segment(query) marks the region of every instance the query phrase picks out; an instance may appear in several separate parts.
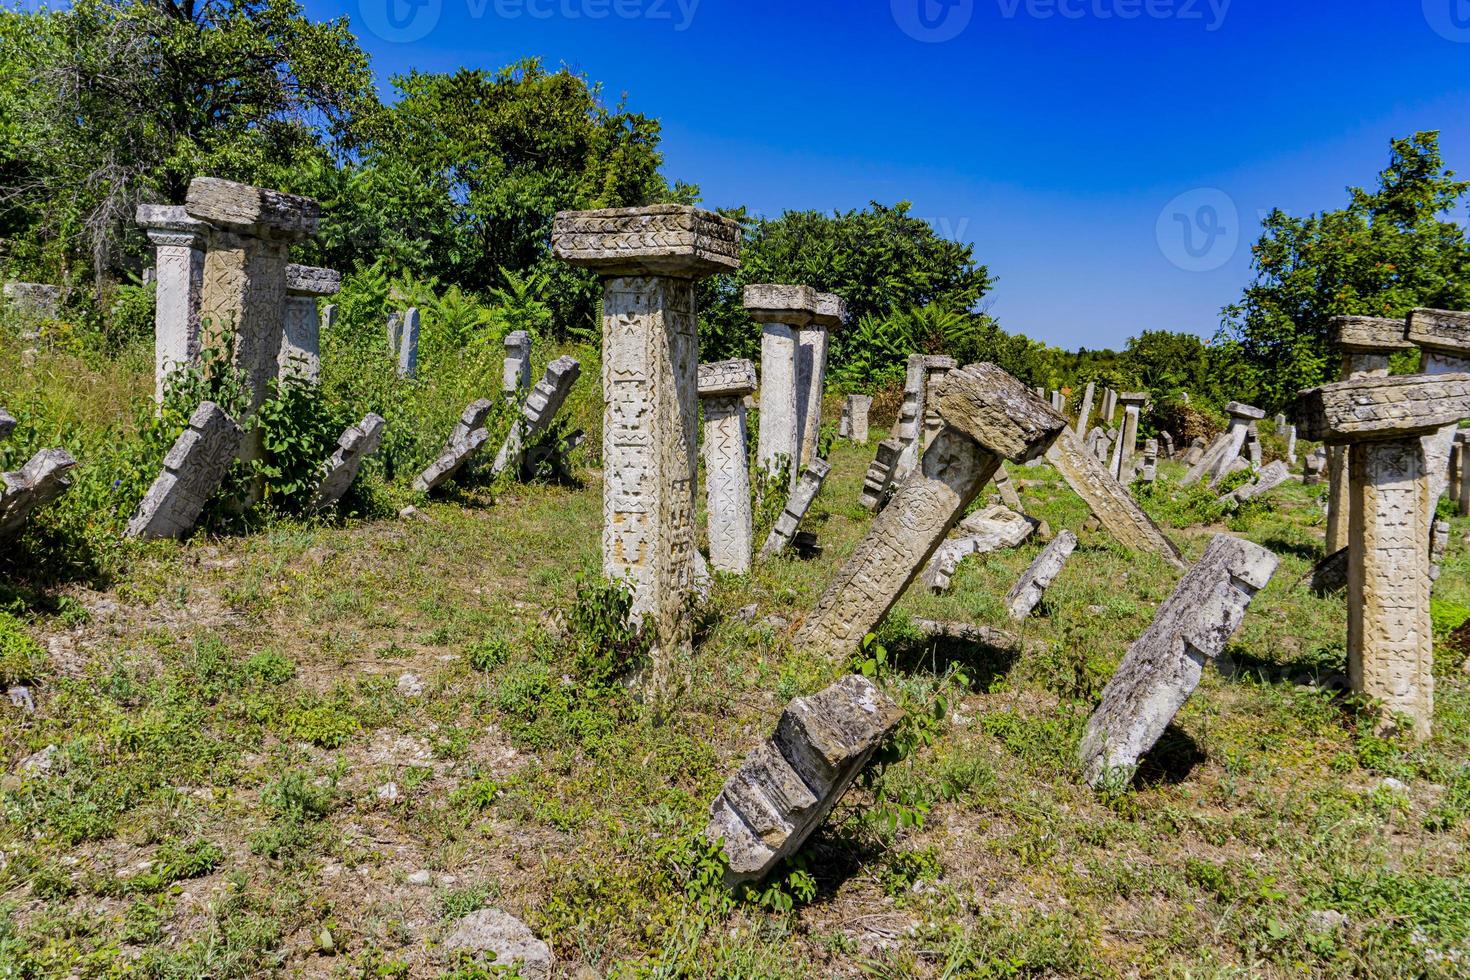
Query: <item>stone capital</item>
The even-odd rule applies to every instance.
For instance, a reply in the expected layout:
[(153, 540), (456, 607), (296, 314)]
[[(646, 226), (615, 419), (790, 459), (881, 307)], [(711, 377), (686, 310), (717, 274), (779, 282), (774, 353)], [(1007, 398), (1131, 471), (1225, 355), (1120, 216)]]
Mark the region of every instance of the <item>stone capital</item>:
[(743, 303), (750, 317), (758, 322), (783, 324), (788, 326), (803, 327), (811, 324), (816, 316), (819, 295), (811, 287), (796, 285), (766, 284), (745, 285), (743, 293)]
[(292, 242), (304, 240), (316, 232), (320, 213), (319, 203), (311, 198), (210, 177), (196, 177), (190, 183), (184, 208), (189, 217), (237, 234), (275, 241)]
[(950, 372), (939, 385), (935, 396), (937, 411), (944, 424), (1008, 461), (1021, 463), (1042, 455), (1066, 426), (1066, 420), (1026, 389), (1019, 381), (994, 364), (980, 363)]
[(1257, 421), (1265, 418), (1266, 414), (1264, 410), (1239, 402), (1230, 402), (1225, 408), (1226, 413), (1231, 416), (1233, 420), (1238, 421), (1242, 420)]
[(560, 212), (554, 217), (552, 243), (555, 256), (571, 265), (589, 268), (605, 277), (654, 275), (690, 279), (701, 278), (738, 269), (741, 232), (738, 223), (705, 210), (685, 205), (659, 205), (649, 207)]
[(1419, 375), (1378, 378), (1363, 378), (1319, 387), (1299, 394), (1297, 411), (1302, 437), (1331, 444), (1347, 444), (1407, 438), (1457, 424), (1462, 419), (1470, 416), (1470, 374), (1445, 374), (1433, 376)]
[(136, 223), (144, 229), (152, 244), (156, 246), (182, 246), (202, 248), (207, 244), (207, 237), (212, 228), (208, 223), (191, 218), (183, 206), (144, 204), (138, 206), (135, 213)]
[(1405, 320), (1398, 319), (1358, 316), (1341, 316), (1330, 319), (1330, 328), (1335, 341), (1345, 354), (1387, 354), (1412, 349), (1415, 345), (1405, 338), (1406, 330)]
[(334, 294), (339, 291), (341, 282), (341, 273), (332, 269), (291, 264), (286, 267), (286, 287), (288, 295), (303, 296), (325, 296)]
[(817, 293), (816, 298), (816, 305), (813, 322), (814, 326), (830, 330), (842, 327), (846, 321), (848, 313), (847, 302), (840, 296), (828, 293)]
[(756, 369), (749, 359), (734, 359), (720, 362), (700, 364), (698, 368), (698, 393), (700, 398), (741, 398), (753, 394), (757, 389)]
[(1466, 359), (1470, 359), (1470, 313), (1424, 309), (1415, 309), (1408, 315), (1407, 338), (1410, 343), (1428, 351)]
[(954, 358), (944, 355), (923, 355), (922, 362), (925, 370), (929, 372), (942, 371), (946, 372), (955, 370), (958, 365)]
[(1118, 399), (1119, 403), (1126, 407), (1131, 406), (1141, 408), (1146, 405), (1149, 399), (1148, 393), (1144, 392), (1127, 392), (1119, 394)]

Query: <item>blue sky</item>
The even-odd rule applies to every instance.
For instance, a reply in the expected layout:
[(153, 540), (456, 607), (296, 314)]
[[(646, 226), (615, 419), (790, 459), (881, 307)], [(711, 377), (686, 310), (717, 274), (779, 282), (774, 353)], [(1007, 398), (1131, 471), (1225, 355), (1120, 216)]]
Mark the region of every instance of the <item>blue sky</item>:
[(844, 4), (734, 0), (305, 0), (311, 17), (349, 16), (383, 81), (409, 69), (494, 68), (533, 53), (604, 82), (607, 96), (663, 121), (667, 175), (701, 185), (705, 202), (775, 216), (785, 209), (846, 209), (907, 199), (944, 234), (970, 243), (998, 280), (989, 307), (1006, 328), (1060, 346), (1119, 346), (1144, 328), (1214, 333), (1222, 306), (1240, 296), (1261, 213), (1277, 206), (1297, 215), (1343, 204), (1346, 186), (1368, 184), (1387, 161), (1388, 140), (1421, 129), (1440, 129), (1448, 164), (1470, 173), (1470, 0), (854, 0)]

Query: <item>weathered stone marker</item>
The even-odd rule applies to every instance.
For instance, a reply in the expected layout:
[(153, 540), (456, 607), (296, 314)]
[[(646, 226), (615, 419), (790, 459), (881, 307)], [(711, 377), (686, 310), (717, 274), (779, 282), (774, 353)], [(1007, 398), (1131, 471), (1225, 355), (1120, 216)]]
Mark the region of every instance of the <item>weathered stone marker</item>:
[(156, 271), (155, 300), (155, 400), (162, 403), (168, 373), (198, 364), (200, 349), (200, 313), (209, 225), (189, 217), (183, 206), (139, 205), (135, 215), (137, 224), (143, 228), (155, 250)]
[(1054, 538), (1012, 588), (1006, 597), (1005, 604), (1012, 621), (1022, 622), (1039, 604), (1045, 593), (1061, 572), (1078, 545), (1078, 540), (1073, 532), (1064, 529)]
[(1162, 458), (1170, 460), (1174, 458), (1176, 449), (1174, 438), (1171, 433), (1166, 430), (1161, 430), (1158, 437), (1162, 454)]
[(7, 305), (30, 316), (46, 319), (55, 319), (59, 313), (61, 302), (61, 287), (52, 284), (23, 282), (6, 282), (0, 291)]
[(987, 508), (964, 519), (959, 526), (964, 536), (944, 540), (921, 574), (921, 581), (932, 593), (941, 594), (948, 591), (961, 562), (966, 558), (1020, 546), (1036, 531), (1039, 523), (1002, 505)]
[[(1390, 357), (1395, 353), (1412, 349), (1414, 345), (1405, 340), (1406, 322), (1400, 319), (1349, 316), (1332, 318), (1329, 327), (1342, 354), (1340, 382), (1359, 378), (1388, 376)], [(1350, 445), (1342, 444), (1327, 447), (1326, 471), (1329, 487), (1325, 549), (1328, 556), (1348, 547), (1347, 499)]]
[(1220, 498), (1219, 502), (1233, 507), (1259, 497), (1273, 490), (1287, 482), (1291, 476), (1290, 468), (1284, 460), (1277, 460), (1262, 469), (1254, 482), (1245, 484)]
[(892, 433), (903, 443), (903, 449), (893, 473), (893, 482), (902, 482), (917, 465), (921, 452), (928, 372), (924, 355), (914, 354), (907, 359), (905, 388), (899, 414)]
[(799, 462), (793, 462), (793, 468), (805, 467), (816, 458), (819, 442), (822, 413), (822, 402), (825, 385), (831, 331), (840, 328), (846, 317), (846, 302), (834, 294), (816, 293), (812, 322), (799, 330), (797, 336), (797, 418)]
[(779, 862), (795, 853), (826, 817), (884, 739), (903, 717), (902, 710), (867, 678), (851, 674), (820, 693), (794, 699), (782, 713), (772, 737), (755, 750), (729, 779), (711, 805), (711, 818), (704, 835), (713, 843), (722, 843), (728, 866), (726, 881), (730, 886), (762, 880)]
[(868, 442), (869, 432), (869, 416), (873, 397), (864, 395), (849, 395), (845, 402), (838, 435), (860, 445), (864, 445)]
[(1084, 394), (1079, 411), (1077, 422), (1073, 428), (1075, 432), (1081, 433), (1089, 431), (1089, 427), (1095, 399), (1096, 382), (1088, 382), (1084, 390)]
[(1002, 503), (1008, 508), (1017, 512), (1024, 512), (1024, 507), (1006, 466), (1002, 463), (997, 469), (993, 480), (1000, 495)]
[(552, 424), (580, 375), (580, 362), (569, 356), (562, 356), (548, 365), (543, 377), (530, 392), (518, 417), (513, 422), (505, 441), (492, 466), (492, 475), (497, 476), (508, 469), (520, 471), (525, 448), (533, 444)]
[(786, 505), (771, 531), (761, 551), (761, 559), (774, 557), (782, 553), (790, 544), (796, 535), (801, 523), (830, 471), (830, 465), (824, 460), (815, 457), (804, 471), (795, 491), (791, 494)]
[(704, 416), (703, 454), (706, 468), (708, 527), (710, 563), (717, 571), (740, 575), (748, 574), (751, 567), (754, 535), (748, 460), (748, 429), (745, 399), (757, 389), (756, 371), (751, 361), (742, 359), (700, 365), (698, 371), (698, 389)]
[(1101, 703), (1091, 716), (1079, 752), (1086, 781), (1095, 788), (1104, 782), (1125, 784), (1131, 780), (1140, 758), (1151, 749), (1200, 682), (1205, 661), (1219, 656), (1240, 625), (1252, 597), (1267, 585), (1280, 562), (1276, 555), (1258, 545), (1223, 534), (1216, 536), (1158, 611), (1148, 630), (1132, 645), (1103, 692)]
[(881, 507), (888, 490), (893, 483), (897, 468), (905, 447), (903, 441), (897, 438), (891, 438), (881, 442), (878, 447), (875, 458), (868, 468), (859, 502), (867, 511), (876, 512)]
[(1052, 444), (1045, 457), (1060, 473), (1073, 491), (1086, 503), (1093, 514), (1119, 543), (1131, 548), (1156, 554), (1175, 567), (1182, 569), (1185, 565), (1176, 547), (1139, 506), (1125, 487), (1111, 476), (1106, 464), (1082, 450), (1071, 431), (1067, 430)]
[(943, 426), (943, 420), (938, 414), (936, 401), (932, 396), (938, 389), (943, 380), (957, 365), (953, 358), (941, 355), (925, 355), (924, 360), (924, 375), (922, 424), (920, 434), (922, 441), (917, 447), (916, 452), (921, 453), (933, 440)]
[(317, 306), (317, 298), (334, 294), (340, 290), (341, 276), (336, 270), (292, 264), (286, 268), (286, 300), (282, 342), (278, 356), (278, 376), (284, 378), (291, 375), (313, 383), (320, 378), (321, 318)]
[(203, 402), (194, 413), (187, 428), (179, 437), (163, 460), (163, 470), (152, 485), (126, 528), (126, 536), (150, 538), (180, 538), (192, 530), (210, 497), (218, 490), (230, 466), (239, 455), (244, 438), (244, 431), (223, 409), (213, 402)]
[(429, 467), (414, 480), (413, 489), (426, 494), (450, 479), (480, 450), (489, 439), (489, 431), (484, 424), (495, 407), (489, 399), (481, 399), (467, 406), (451, 435), (444, 450)]
[(1206, 441), (1200, 436), (1196, 436), (1191, 442), (1190, 446), (1185, 455), (1185, 464), (1192, 467), (1198, 464), (1203, 457), (1207, 449)]
[(784, 463), (789, 469), (789, 485), (794, 487), (800, 472), (801, 413), (805, 411), (798, 375), (800, 331), (812, 323), (817, 308), (817, 293), (809, 287), (794, 285), (758, 284), (744, 286), (743, 303), (751, 318), (762, 325), (758, 461), (767, 473), (775, 473)]
[(1139, 477), (1145, 484), (1154, 484), (1157, 479), (1157, 468), (1159, 453), (1159, 444), (1157, 439), (1148, 439), (1145, 444), (1144, 455)]
[(77, 463), (64, 449), (47, 449), (36, 453), (19, 472), (0, 473), (0, 542), (7, 541), (19, 535), (32, 513), (54, 501), (72, 486), (67, 474)]
[(386, 421), (375, 413), (369, 413), (359, 424), (348, 427), (340, 438), (337, 449), (325, 466), (323, 475), (314, 493), (311, 505), (313, 511), (320, 513), (335, 507), (350, 489), (364, 460), (379, 449)]
[(562, 261), (596, 271), (603, 279), (604, 506), (603, 569), (608, 578), (628, 580), (634, 591), (633, 611), (648, 625), (655, 640), (655, 688), (662, 683), (663, 668), (677, 652), (691, 647), (693, 626), (688, 598), (694, 587), (695, 541), (697, 354), (696, 279), (739, 268), (740, 225), (705, 210), (686, 206), (662, 205), (652, 207), (557, 214), (553, 230), (553, 250)]
[(1433, 699), (1430, 546), (1435, 511), (1422, 437), (1470, 415), (1470, 374), (1360, 379), (1326, 386), (1300, 394), (1297, 416), (1307, 437), (1334, 445), (1351, 444), (1349, 492), (1348, 607), (1348, 664), (1353, 690), (1382, 701), (1388, 711), (1413, 718), (1417, 737), (1426, 738), (1431, 730)]
[(509, 403), (517, 403), (529, 389), (531, 385), (531, 368), (532, 345), (530, 334), (526, 331), (515, 331), (507, 334), (504, 339), (505, 355), (503, 363), (502, 392)]
[(400, 378), (412, 379), (417, 377), (418, 350), (421, 325), (421, 314), (417, 308), (409, 308), (404, 313), (399, 327), (400, 333), (397, 361), (397, 372)]
[(838, 656), (851, 652), (882, 621), (1004, 460), (1026, 462), (1045, 452), (1066, 423), (1003, 370), (992, 364), (977, 364), (950, 373), (933, 396), (944, 425), (924, 455), (920, 469), (904, 482), (808, 617), (797, 635), (797, 645)]
[(1105, 425), (1111, 427), (1115, 417), (1118, 398), (1118, 394), (1114, 389), (1105, 389), (1103, 402), (1102, 413)]
[[(1415, 309), (1409, 314), (1407, 322), (1407, 341), (1422, 349), (1420, 372), (1429, 375), (1470, 372), (1470, 313), (1422, 309)], [(1432, 507), (1436, 505), (1447, 488), (1449, 456), (1460, 418), (1424, 439)]]
[(1235, 460), (1240, 459), (1251, 424), (1266, 416), (1263, 410), (1236, 401), (1225, 406), (1230, 419), (1227, 429), (1210, 447), (1203, 456), (1189, 471), (1181, 482), (1181, 486), (1189, 486), (1205, 478), (1210, 486), (1214, 486), (1230, 472)]
[(8, 438), (14, 430), (18, 424), (18, 420), (4, 409), (0, 409), (0, 439)]
[(1456, 498), (1458, 511), (1461, 516), (1470, 515), (1470, 472), (1466, 472), (1466, 468), (1470, 466), (1470, 432), (1463, 430), (1456, 434), (1460, 444), (1462, 458), (1460, 480)]
[(1321, 484), (1328, 466), (1328, 454), (1319, 448), (1306, 456), (1304, 460), (1304, 468), (1303, 481), (1304, 485), (1312, 486)]
[(1244, 457), (1252, 468), (1259, 469), (1263, 463), (1263, 449), (1260, 439), (1258, 425), (1254, 423), (1248, 427), (1244, 449)]

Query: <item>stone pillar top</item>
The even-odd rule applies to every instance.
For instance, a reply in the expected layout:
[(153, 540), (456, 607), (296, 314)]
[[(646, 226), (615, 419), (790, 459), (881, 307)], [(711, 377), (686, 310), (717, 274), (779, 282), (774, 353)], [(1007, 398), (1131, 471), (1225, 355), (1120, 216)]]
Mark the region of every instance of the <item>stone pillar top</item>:
[(1470, 416), (1470, 374), (1445, 374), (1436, 376), (1419, 375), (1377, 378), (1363, 378), (1319, 387), (1299, 394), (1297, 414), (1304, 438), (1334, 444), (1348, 444), (1403, 438), (1457, 424), (1462, 419)]
[(286, 267), (286, 287), (289, 295), (306, 296), (321, 296), (332, 295), (339, 291), (341, 282), (341, 273), (332, 269), (291, 264)]
[(739, 223), (700, 208), (682, 205), (659, 205), (648, 207), (559, 212), (553, 220), (552, 245), (556, 257), (572, 265), (589, 268), (606, 277), (652, 275), (682, 278), (699, 278), (738, 269), (741, 234)]
[(946, 425), (1006, 460), (1019, 463), (1041, 456), (1066, 426), (1066, 420), (1028, 390), (1015, 378), (993, 363), (980, 363), (950, 372), (939, 385), (936, 395), (938, 413)]
[(756, 370), (752, 361), (745, 359), (733, 359), (720, 362), (700, 364), (698, 368), (698, 393), (701, 398), (724, 397), (743, 397), (754, 393), (757, 389)]
[(1149, 401), (1149, 395), (1145, 392), (1126, 392), (1119, 394), (1118, 398), (1119, 402), (1125, 406), (1133, 405), (1141, 408)]
[(817, 293), (816, 298), (816, 305), (813, 321), (814, 326), (830, 330), (842, 327), (847, 319), (848, 309), (846, 301), (839, 295), (828, 293)]
[(1235, 420), (1260, 420), (1265, 418), (1266, 414), (1264, 410), (1239, 402), (1231, 402), (1225, 407), (1225, 411)]
[(290, 242), (305, 240), (316, 232), (320, 213), (319, 203), (311, 198), (210, 177), (196, 177), (190, 183), (184, 207), (188, 216), (222, 229), (267, 240)]
[(211, 229), (209, 223), (190, 217), (184, 207), (175, 205), (141, 204), (136, 208), (135, 221), (155, 244), (186, 244), (195, 245), (201, 243)]
[(954, 358), (944, 355), (924, 355), (922, 359), (924, 368), (928, 371), (954, 371), (957, 367), (957, 363)]
[(796, 285), (766, 284), (754, 284), (744, 286), (743, 302), (748, 314), (758, 322), (776, 323), (793, 326), (807, 326), (816, 319), (818, 306), (818, 295), (811, 287)]
[(1330, 328), (1337, 344), (1345, 353), (1360, 354), (1384, 354), (1413, 349), (1414, 344), (1405, 338), (1405, 320), (1360, 316), (1340, 316), (1330, 319)]
[(1470, 357), (1470, 312), (1459, 312), (1424, 309), (1415, 309), (1408, 315), (1407, 337), (1408, 343), (1430, 351), (1461, 357)]
[(1466, 444), (1470, 444), (1470, 429), (1460, 429), (1456, 431), (1454, 438), (1457, 443)]
[(531, 338), (528, 331), (513, 331), (506, 335), (503, 342), (505, 348), (518, 353), (529, 353), (531, 345)]

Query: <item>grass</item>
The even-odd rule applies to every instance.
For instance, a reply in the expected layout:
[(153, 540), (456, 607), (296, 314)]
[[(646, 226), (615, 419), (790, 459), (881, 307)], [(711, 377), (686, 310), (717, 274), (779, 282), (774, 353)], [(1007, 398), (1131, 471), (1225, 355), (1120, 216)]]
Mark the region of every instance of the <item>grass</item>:
[[(831, 475), (805, 525), (820, 536), (821, 558), (763, 563), (748, 580), (717, 577), (678, 696), (650, 705), (608, 676), (640, 655), (639, 639), (611, 628), (598, 592), (601, 476), (581, 454), (580, 486), (470, 487), (421, 505), (426, 521), (275, 522), (251, 534), (119, 550), (103, 573), (53, 577), (13, 570), (0, 593), (5, 671), (33, 686), (38, 711), (0, 715), (6, 774), (0, 782), (0, 972), (21, 976), (478, 976), (477, 968), (445, 961), (435, 947), (450, 919), (492, 904), (520, 917), (553, 945), (565, 975), (798, 977), (1221, 976), (1456, 976), (1470, 971), (1470, 679), (1465, 673), (1470, 521), (1458, 518), (1436, 597), (1438, 700), (1434, 739), (1421, 746), (1380, 738), (1343, 690), (1343, 601), (1293, 587), (1321, 551), (1319, 491), (1293, 482), (1232, 517), (1168, 488), (1146, 501), (1190, 558), (1219, 530), (1242, 534), (1277, 551), (1283, 566), (1128, 792), (1104, 797), (1082, 786), (1073, 754), (1083, 724), (1110, 672), (1179, 578), (1166, 564), (1082, 529), (1086, 510), (1045, 464), (1012, 470), (1031, 513), (1081, 536), (1080, 548), (1022, 632), (1029, 652), (925, 641), (908, 625), (916, 616), (1011, 628), (999, 601), (1043, 542), (965, 562), (946, 596), (910, 592), (881, 631), (886, 656), (823, 664), (786, 645), (778, 622), (806, 612), (870, 523), (855, 501), (873, 448), (836, 444)], [(718, 868), (696, 843), (710, 798), (791, 697), (818, 689), (862, 660), (909, 710), (900, 752), (847, 798), (773, 887), (738, 903), (715, 887)], [(99, 424), (58, 365), (41, 366), (53, 394), (27, 400), (37, 427), (59, 412), (56, 439), (82, 453)], [(146, 374), (101, 366), (77, 376), (148, 392)], [(598, 429), (593, 371), (572, 409), (576, 426)], [(54, 744), (49, 771), (25, 772), (19, 762)], [(99, 404), (130, 402), (110, 388)]]

